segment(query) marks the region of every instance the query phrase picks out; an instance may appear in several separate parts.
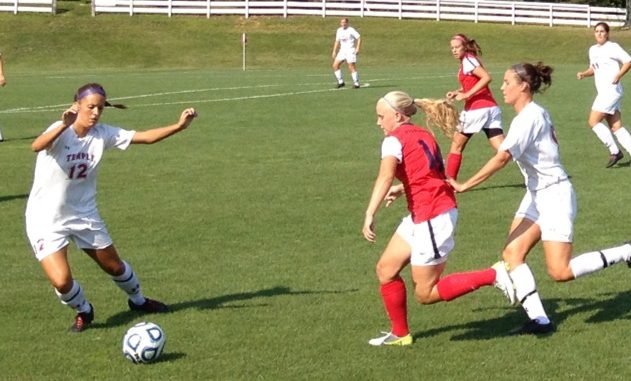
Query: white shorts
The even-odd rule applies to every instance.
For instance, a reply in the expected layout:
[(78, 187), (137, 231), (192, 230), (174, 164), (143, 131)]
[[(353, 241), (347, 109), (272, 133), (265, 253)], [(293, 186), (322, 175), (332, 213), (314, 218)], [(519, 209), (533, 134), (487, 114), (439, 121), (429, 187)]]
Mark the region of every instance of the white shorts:
[(481, 131), (483, 129), (502, 129), (501, 109), (497, 106), (489, 107), (465, 111), (460, 112), (458, 131), (464, 134), (474, 134)]
[(340, 62), (345, 61), (348, 63), (356, 63), (357, 61), (357, 56), (355, 52), (356, 51), (339, 51), (336, 56), (335, 60)]
[(69, 244), (70, 240), (74, 241), (77, 246), (82, 249), (102, 249), (110, 246), (113, 242), (107, 230), (104, 222), (97, 213), (89, 217), (85, 217), (68, 220), (64, 223), (53, 226), (43, 226), (39, 222), (37, 218), (26, 218), (26, 228), (28, 237), (36, 258), (40, 261), (46, 257), (60, 250)]
[(576, 197), (570, 180), (565, 180), (538, 191), (532, 192), (528, 190), (524, 197), (515, 216), (526, 218), (536, 223), (540, 228), (542, 241), (565, 242), (573, 242), (573, 224), (577, 210)]
[(623, 95), (619, 93), (615, 93), (598, 94), (595, 99), (592, 106), (592, 110), (600, 112), (611, 115), (620, 110), (620, 105)]
[(411, 246), (411, 265), (416, 266), (427, 266), (439, 264), (447, 260), (449, 254), (453, 249), (455, 245), (454, 236), (457, 220), (458, 213), (456, 208), (453, 208), (448, 211), (427, 221), (418, 224), (414, 224), (410, 215), (404, 218), (396, 231), (399, 236)]

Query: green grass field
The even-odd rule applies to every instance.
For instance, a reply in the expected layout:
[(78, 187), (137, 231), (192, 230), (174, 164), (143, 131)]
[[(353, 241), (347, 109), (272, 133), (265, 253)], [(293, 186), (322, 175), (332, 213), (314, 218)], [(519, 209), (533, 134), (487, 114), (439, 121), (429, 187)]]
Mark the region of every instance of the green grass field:
[[(483, 47), (485, 62), (495, 79), (492, 86), (499, 101), (502, 72), (512, 62), (542, 59), (555, 67), (554, 85), (538, 99), (552, 114), (559, 135), (563, 158), (578, 194), (579, 212), (575, 227), (575, 248), (578, 253), (628, 241), (629, 161), (609, 171), (604, 169), (608, 154), (585, 125), (594, 92), (592, 80), (576, 81), (575, 73), (586, 66), (587, 48), (593, 43), (590, 29), (364, 19), (351, 20), (366, 39), (359, 67), (366, 88), (334, 90), (329, 60), (337, 18), (235, 18), (86, 16), (77, 3), (67, 3), (71, 10), (56, 16), (0, 15), (0, 47), (5, 55), (8, 86), (0, 90), (0, 125), (7, 141), (0, 145), (0, 229), (2, 281), (0, 300), (0, 379), (13, 380), (256, 380), (457, 380), (630, 379), (630, 270), (621, 265), (569, 284), (556, 284), (547, 278), (539, 245), (529, 256), (545, 305), (559, 332), (546, 338), (506, 336), (508, 331), (526, 320), (520, 308), (508, 307), (498, 290), (487, 288), (450, 303), (422, 306), (409, 299), (409, 318), (416, 345), (406, 348), (371, 348), (365, 341), (388, 328), (373, 267), (398, 220), (406, 213), (403, 201), (378, 215), (378, 244), (368, 245), (360, 235), (364, 211), (378, 167), (381, 133), (375, 124), (374, 103), (384, 93), (399, 88), (419, 97), (439, 97), (456, 86), (457, 64), (449, 54), (448, 39), (456, 31), (473, 35)], [(26, 242), (23, 213), (31, 184), (35, 155), (29, 150), (30, 141), (60, 116), (77, 87), (92, 80), (104, 84), (110, 99), (128, 104), (128, 111), (107, 110), (101, 121), (132, 129), (144, 129), (174, 122), (184, 107), (195, 106), (200, 116), (189, 129), (155, 146), (133, 146), (126, 152), (109, 152), (102, 164), (98, 188), (100, 210), (122, 256), (134, 266), (147, 295), (170, 303), (173, 314), (141, 316), (128, 312), (124, 295), (87, 257), (73, 247), (69, 253), (73, 271), (96, 310), (95, 327), (77, 336), (67, 333), (74, 312), (59, 303)], [(456, 244), (447, 273), (487, 267), (498, 259), (512, 215), (523, 195), (522, 176), (513, 164), (476, 190), (459, 196), (460, 218)], [(136, 367), (121, 356), (121, 341), (126, 328), (145, 319), (162, 325), (169, 339), (161, 362)], [(467, 149), (461, 177), (471, 175), (492, 155), (482, 135), (475, 137)], [(240, 32), (250, 35), (248, 71), (241, 71)], [(612, 38), (631, 47), (631, 32), (612, 30)], [(515, 113), (503, 106), (506, 126)], [(449, 142), (440, 139), (445, 152)]]

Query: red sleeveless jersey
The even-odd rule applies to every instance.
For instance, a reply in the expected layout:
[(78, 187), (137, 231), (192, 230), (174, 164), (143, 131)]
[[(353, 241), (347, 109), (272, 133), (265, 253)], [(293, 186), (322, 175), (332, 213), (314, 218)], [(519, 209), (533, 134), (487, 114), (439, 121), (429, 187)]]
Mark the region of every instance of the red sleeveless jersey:
[[(498, 106), (488, 86), (486, 86), (465, 101), (464, 110), (470, 110), (496, 106)], [(467, 53), (463, 58), (459, 68), (458, 79), (465, 93), (475, 86), (480, 79), (471, 72), (466, 75), (463, 71), (463, 64), (467, 59), (475, 67), (482, 65), (477, 56)]]
[(418, 126), (411, 124), (403, 124), (389, 134), (397, 139), (402, 147), (402, 162), (397, 165), (396, 172), (396, 177), (404, 186), (409, 210), (414, 223), (427, 221), (455, 207), (456, 201), (453, 189), (446, 183), (442, 156), (438, 144), (430, 132)]

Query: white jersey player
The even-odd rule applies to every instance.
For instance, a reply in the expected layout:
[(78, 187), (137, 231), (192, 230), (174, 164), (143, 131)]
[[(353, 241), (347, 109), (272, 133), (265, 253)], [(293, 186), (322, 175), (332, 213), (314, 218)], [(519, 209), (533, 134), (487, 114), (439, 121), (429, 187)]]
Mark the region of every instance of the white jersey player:
[[(576, 197), (568, 175), (561, 163), (556, 135), (548, 112), (533, 101), (533, 97), (543, 86), (550, 86), (552, 69), (540, 62), (535, 65), (527, 63), (514, 65), (506, 71), (501, 89), (506, 103), (512, 105), (517, 114), (505, 139), (500, 146), (496, 155), (468, 180), (461, 184), (453, 180), (449, 180), (456, 191), (464, 192), (483, 182), (512, 160), (517, 163), (525, 178), (527, 191), (513, 219), (506, 245), (502, 254), (514, 286), (516, 300), (520, 301), (530, 320), (514, 334), (548, 334), (555, 330), (544, 309), (537, 291), (534, 276), (525, 261), (530, 249), (542, 240), (548, 274), (557, 282), (572, 280), (620, 262), (629, 261), (631, 254), (631, 245), (627, 244), (613, 248), (590, 252), (572, 258), (573, 224), (576, 213)], [(510, 285), (505, 285), (505, 289), (511, 289)]]
[[(597, 96), (593, 103), (588, 120), (589, 125), (602, 143), (610, 150), (610, 156), (606, 168), (613, 166), (624, 157), (617, 145), (614, 136), (626, 151), (631, 153), (631, 136), (626, 128), (622, 125), (620, 109), (620, 104), (623, 94), (623, 88), (620, 82), (622, 78), (631, 68), (631, 57), (619, 44), (609, 41), (609, 25), (602, 22), (596, 25), (594, 29), (595, 38), (597, 43), (589, 49), (589, 58), (590, 64), (589, 69), (576, 73), (579, 80), (585, 77), (594, 76), (597, 93)], [(602, 122), (607, 121), (608, 127)]]
[(121, 105), (112, 105), (106, 99), (105, 91), (99, 84), (91, 83), (80, 87), (75, 95), (73, 105), (63, 113), (62, 120), (54, 123), (41, 135), (34, 140), (31, 147), (37, 154), (33, 185), (26, 208), (26, 231), (33, 250), (62, 303), (75, 309), (77, 313), (70, 331), (81, 332), (94, 320), (94, 311), (91, 303), (87, 300), (79, 283), (73, 279), (67, 258), (68, 246), (71, 240), (110, 275), (117, 286), (127, 293), (129, 309), (144, 312), (168, 312), (168, 307), (161, 302), (144, 297), (140, 290), (139, 282), (131, 266), (119, 257), (96, 206), (96, 179), (100, 162), (104, 151), (111, 148), (127, 149), (130, 144), (152, 144), (187, 128), (197, 114), (191, 107), (182, 112), (177, 123), (165, 127), (139, 132), (121, 129), (98, 123), (105, 106), (125, 108)]
[[(2, 53), (0, 53), (0, 87), (6, 86), (5, 85), (6, 83), (4, 73), (3, 60)], [(4, 138), (1, 131), (0, 132), (0, 142), (4, 142)]]
[(346, 61), (352, 77), (354, 88), (359, 88), (360, 86), (358, 73), (356, 68), (357, 56), (359, 54), (361, 43), (361, 38), (359, 33), (351, 26), (350, 26), (347, 18), (342, 18), (340, 21), (340, 26), (337, 30), (333, 48), (332, 57), (334, 61), (332, 65), (337, 82), (337, 88), (345, 86), (345, 84), (340, 67), (341, 67), (342, 62)]

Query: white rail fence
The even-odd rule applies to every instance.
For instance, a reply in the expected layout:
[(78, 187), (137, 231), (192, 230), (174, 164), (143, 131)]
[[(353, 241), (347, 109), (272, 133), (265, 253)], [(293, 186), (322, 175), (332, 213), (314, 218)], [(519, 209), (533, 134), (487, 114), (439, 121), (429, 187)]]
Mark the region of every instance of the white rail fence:
[(0, 0), (0, 12), (10, 12), (16, 14), (24, 12), (48, 13), (55, 14), (56, 12), (57, 5), (56, 0)]
[(620, 8), (594, 7), (590, 5), (486, 0), (340, 0), (336, 1), (318, 0), (295, 1), (285, 0), (252, 0), (230, 1), (200, 0), (92, 0), (92, 16), (102, 13), (149, 14), (182, 15), (202, 15), (208, 17), (215, 15), (242, 15), (246, 17), (264, 15), (269, 15), (287, 17), (297, 15), (374, 17), (388, 17), (414, 19), (450, 20), (520, 24), (567, 25), (593, 27), (597, 22), (604, 21), (613, 26), (622, 26), (626, 18), (626, 9)]

